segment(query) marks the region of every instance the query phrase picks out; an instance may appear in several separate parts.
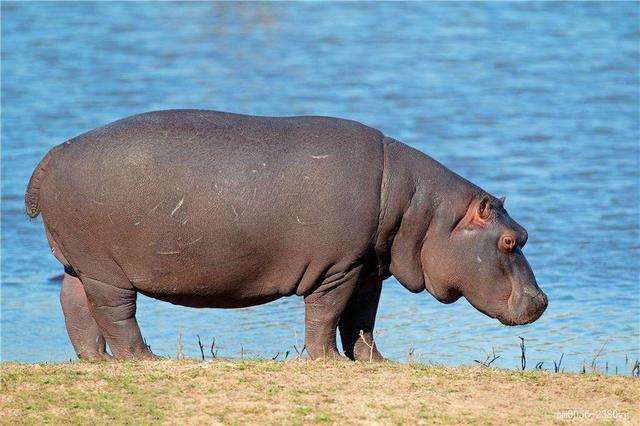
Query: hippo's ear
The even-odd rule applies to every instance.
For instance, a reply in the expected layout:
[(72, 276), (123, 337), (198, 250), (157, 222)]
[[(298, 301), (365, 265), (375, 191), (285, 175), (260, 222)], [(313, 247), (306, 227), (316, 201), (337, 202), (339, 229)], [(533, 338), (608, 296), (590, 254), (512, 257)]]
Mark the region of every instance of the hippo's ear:
[(485, 222), (489, 219), (491, 212), (492, 207), (491, 203), (491, 199), (485, 195), (480, 200), (477, 205), (474, 219), (477, 222)]
[(481, 198), (470, 203), (466, 213), (462, 219), (458, 222), (453, 231), (454, 233), (458, 230), (470, 227), (484, 227), (491, 216), (492, 206), (491, 198), (486, 195)]

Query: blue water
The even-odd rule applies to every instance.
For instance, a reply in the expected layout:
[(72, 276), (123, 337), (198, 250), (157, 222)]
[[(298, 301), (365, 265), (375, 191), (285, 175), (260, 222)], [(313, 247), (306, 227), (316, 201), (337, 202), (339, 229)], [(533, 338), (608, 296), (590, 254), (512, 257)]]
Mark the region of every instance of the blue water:
[[(567, 370), (578, 370), (602, 349), (596, 363), (628, 374), (632, 361), (640, 357), (639, 104), (639, 16), (637, 3), (498, 3), (324, 4), (12, 3), (2, 2), (2, 149), (1, 360), (60, 361), (74, 358), (58, 301), (59, 283), (48, 279), (62, 271), (49, 252), (40, 219), (30, 222), (23, 211), (23, 193), (33, 168), (51, 146), (107, 122), (143, 111), (172, 108), (204, 108), (263, 115), (317, 114), (356, 119), (426, 152), (495, 195), (507, 195), (507, 207), (513, 217), (528, 228), (530, 237), (525, 252), (550, 302), (547, 312), (534, 325), (508, 328), (480, 314), (464, 301), (443, 306), (426, 293), (412, 295), (391, 278), (385, 285), (377, 325), (377, 341), (384, 355), (404, 362), (412, 349), (416, 360), (455, 365), (481, 360), (493, 348), (501, 356), (493, 365), (511, 368), (520, 365), (519, 335), (526, 339), (529, 368), (542, 361), (547, 369), (563, 354)], [(253, 308), (236, 310), (190, 309), (140, 297), (138, 315), (143, 334), (155, 352), (174, 357), (180, 334), (187, 355), (199, 355), (196, 334), (208, 343), (215, 335), (221, 356), (239, 356), (241, 344), (246, 356), (270, 357), (303, 345), (303, 303), (296, 297)]]

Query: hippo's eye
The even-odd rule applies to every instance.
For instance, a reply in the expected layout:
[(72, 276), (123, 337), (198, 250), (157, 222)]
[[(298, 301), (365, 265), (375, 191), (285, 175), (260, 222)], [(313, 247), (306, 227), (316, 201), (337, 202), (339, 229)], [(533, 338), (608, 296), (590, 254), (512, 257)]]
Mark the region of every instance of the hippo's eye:
[(499, 244), (499, 248), (503, 251), (507, 252), (511, 252), (515, 247), (516, 242), (515, 238), (512, 235), (506, 234), (500, 238)]

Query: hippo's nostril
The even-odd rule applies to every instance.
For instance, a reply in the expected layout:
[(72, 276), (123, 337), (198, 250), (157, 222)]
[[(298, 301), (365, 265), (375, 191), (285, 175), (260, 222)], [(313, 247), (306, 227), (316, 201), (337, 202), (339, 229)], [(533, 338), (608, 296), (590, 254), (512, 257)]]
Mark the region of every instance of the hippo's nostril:
[(525, 286), (522, 292), (526, 295), (533, 298), (537, 298), (540, 294), (544, 294), (538, 289), (534, 288), (531, 286)]
[(548, 298), (544, 292), (540, 291), (536, 298), (539, 298), (542, 305), (546, 308), (548, 305)]

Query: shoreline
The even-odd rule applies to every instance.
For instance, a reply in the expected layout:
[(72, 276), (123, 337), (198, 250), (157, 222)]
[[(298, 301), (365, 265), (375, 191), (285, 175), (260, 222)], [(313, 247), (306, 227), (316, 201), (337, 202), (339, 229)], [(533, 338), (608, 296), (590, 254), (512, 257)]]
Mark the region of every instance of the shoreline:
[(370, 363), (321, 360), (232, 360), (219, 358), (206, 361), (189, 359), (130, 362), (78, 362), (54, 364), (24, 364), (3, 361), (0, 402), (3, 424), (43, 422), (85, 423), (106, 422), (165, 423), (186, 422), (295, 424), (306, 423), (508, 423), (634, 422), (640, 418), (638, 378), (597, 374), (559, 373), (532, 370), (516, 371), (479, 366), (455, 368), (420, 364)]

